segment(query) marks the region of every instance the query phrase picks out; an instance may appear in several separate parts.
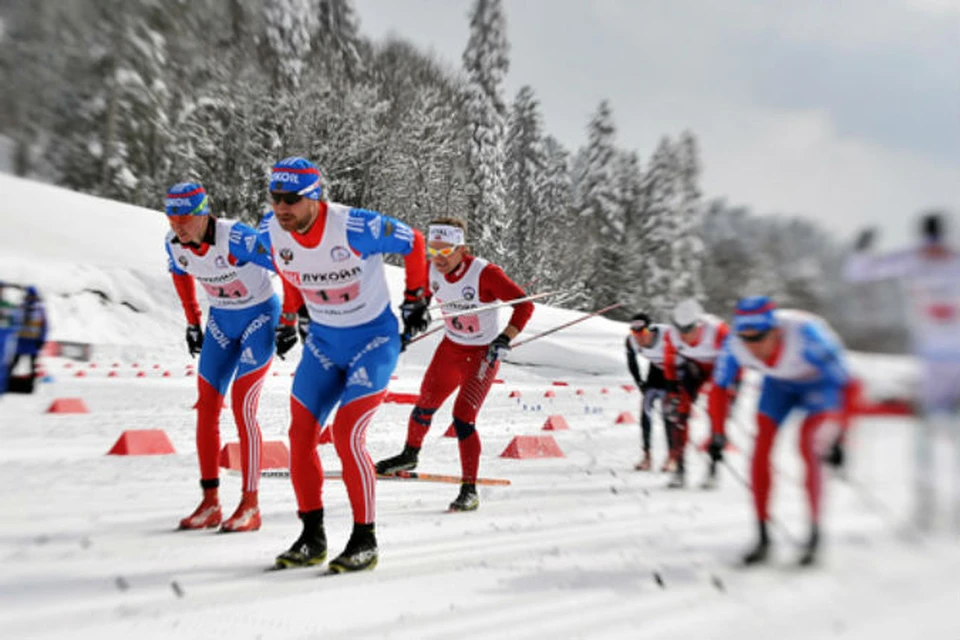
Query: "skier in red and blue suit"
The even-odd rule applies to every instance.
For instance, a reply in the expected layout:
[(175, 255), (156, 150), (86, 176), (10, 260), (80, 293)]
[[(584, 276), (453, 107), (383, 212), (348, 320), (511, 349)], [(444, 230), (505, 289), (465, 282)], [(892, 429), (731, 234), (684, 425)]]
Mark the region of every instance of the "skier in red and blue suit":
[(806, 412), (800, 434), (800, 450), (806, 469), (805, 487), (809, 503), (811, 522), (810, 535), (800, 559), (801, 566), (814, 563), (818, 551), (821, 489), (821, 458), (839, 431), (839, 416), (844, 398), (844, 388), (850, 377), (843, 347), (838, 337), (824, 320), (812, 314), (796, 310), (778, 309), (768, 296), (743, 297), (737, 302), (733, 329), (715, 366), (708, 406), (713, 434), (709, 451), (714, 460), (721, 460), (726, 437), (725, 427), (730, 397), (728, 391), (743, 366), (763, 373), (757, 418), (757, 434), (752, 463), (752, 488), (759, 529), (758, 545), (743, 557), (745, 564), (752, 564), (766, 560), (770, 544), (768, 533), (768, 501), (771, 488), (771, 451), (779, 428), (794, 408)]
[[(327, 554), (322, 495), (323, 472), (317, 450), (320, 427), (339, 404), (331, 430), (353, 514), (353, 531), (344, 551), (327, 565), (330, 572), (371, 570), (379, 560), (375, 530), (375, 467), (366, 447), (366, 430), (383, 399), (401, 349), (401, 339), (408, 340), (429, 325), (426, 251), (423, 235), (399, 220), (374, 212), (325, 201), (318, 167), (304, 158), (292, 157), (279, 162), (273, 167), (269, 185), (274, 211), (265, 217), (259, 228), (284, 283), (283, 313), (277, 335), (277, 352), (281, 356), (296, 343), (297, 310), (304, 303), (311, 317), (302, 357), (294, 377), (291, 399), (291, 477), (303, 526), (301, 536), (275, 560), (277, 569), (322, 564)], [(383, 259), (386, 252), (404, 255), (406, 287), (402, 307), (403, 338), (390, 304)]]
[[(165, 242), (170, 271), (187, 319), (186, 341), (191, 355), (198, 356), (197, 446), (203, 493), (202, 502), (192, 514), (180, 522), (180, 529), (200, 529), (221, 525), (222, 513), (218, 497), (219, 479), (218, 457), (220, 448), (219, 420), (225, 394), (232, 381), (232, 408), (239, 434), (243, 480), (242, 499), (234, 514), (222, 524), (221, 530), (227, 532), (254, 531), (261, 527), (258, 494), (262, 455), (262, 433), (256, 417), (261, 388), (273, 357), (280, 303), (271, 283), (272, 261), (256, 230), (240, 222), (215, 218), (211, 215), (207, 194), (199, 183), (186, 182), (171, 186), (166, 198), (166, 211), (171, 228)], [(199, 282), (206, 292), (210, 309), (205, 331), (201, 330), (201, 311), (197, 302), (195, 282)]]

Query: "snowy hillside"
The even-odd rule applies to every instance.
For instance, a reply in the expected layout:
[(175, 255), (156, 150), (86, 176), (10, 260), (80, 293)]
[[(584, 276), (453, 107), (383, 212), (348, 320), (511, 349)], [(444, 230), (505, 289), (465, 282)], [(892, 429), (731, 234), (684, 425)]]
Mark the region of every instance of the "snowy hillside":
[[(777, 449), (774, 497), (776, 557), (769, 567), (744, 571), (735, 560), (753, 538), (752, 509), (742, 479), (748, 477), (756, 388), (749, 383), (729, 430), (736, 445), (718, 491), (667, 491), (665, 475), (632, 471), (639, 453), (639, 426), (614, 422), (622, 411), (638, 415), (639, 394), (621, 387), (629, 381), (622, 352), (625, 325), (597, 318), (514, 351), (477, 421), (484, 445), (480, 475), (511, 479), (511, 486), (482, 488), (479, 512), (444, 514), (455, 485), (384, 481), (377, 484), (380, 566), (371, 573), (319, 579), (319, 569), (264, 574), (263, 569), (300, 533), (289, 480), (264, 478), (260, 493), (265, 525), (257, 533), (229, 535), (172, 531), (198, 500), (193, 404), (196, 378), (188, 377), (182, 313), (165, 268), (164, 215), (0, 175), (5, 233), (0, 239), (0, 280), (38, 284), (50, 307), (52, 338), (94, 343), (94, 361), (87, 365), (49, 358), (44, 365), (55, 380), (31, 397), (7, 395), (0, 400), (0, 550), (0, 637), (7, 638), (549, 638), (896, 638), (960, 638), (960, 619), (953, 610), (960, 583), (960, 552), (956, 534), (947, 534), (948, 448), (941, 449), (944, 494), (937, 534), (920, 538), (906, 523), (910, 483), (911, 420), (874, 418), (857, 422), (849, 481), (831, 480), (826, 492), (825, 553), (821, 566), (804, 572), (794, 568), (795, 544), (807, 534), (795, 424), (783, 429)], [(264, 388), (260, 416), (265, 440), (286, 440), (290, 378), (299, 352), (275, 364)], [(903, 397), (915, 373), (912, 362), (858, 355), (856, 362), (872, 396)], [(367, 439), (374, 459), (400, 451), (411, 406), (387, 403), (374, 420)], [(164, 429), (178, 453), (152, 457), (104, 456), (121, 432), (131, 429)], [(421, 471), (455, 474), (459, 467), (455, 441), (442, 436), (449, 421), (449, 402), (438, 414), (421, 455)], [(346, 543), (351, 514), (342, 484), (330, 479), (324, 486), (328, 539), (334, 554)], [(514, 436), (550, 434), (565, 454), (562, 458), (521, 460), (499, 457)], [(425, 339), (402, 356), (392, 391), (415, 392), (435, 342)], [(539, 304), (526, 336), (581, 315)], [(56, 397), (83, 397), (89, 414), (55, 415), (43, 412)], [(224, 471), (221, 496), (231, 512), (240, 490), (239, 478)], [(542, 432), (546, 417), (564, 415), (570, 431)], [(703, 459), (690, 448), (691, 486), (704, 474)], [(666, 455), (661, 424), (654, 425), (655, 459)], [(221, 425), (223, 443), (237, 440), (228, 411)], [(339, 468), (334, 450), (322, 446), (324, 469)], [(691, 440), (702, 441), (707, 427), (697, 412)], [(390, 269), (390, 282), (397, 302), (402, 286), (400, 270)]]

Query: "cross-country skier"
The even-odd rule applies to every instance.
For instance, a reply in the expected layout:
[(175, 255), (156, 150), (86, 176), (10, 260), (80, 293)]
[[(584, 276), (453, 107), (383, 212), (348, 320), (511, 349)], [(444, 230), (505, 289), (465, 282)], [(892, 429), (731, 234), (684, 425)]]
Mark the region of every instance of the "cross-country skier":
[(16, 353), (21, 320), (21, 309), (13, 300), (8, 298), (15, 287), (8, 286), (0, 281), (0, 397), (7, 391), (9, 373)]
[[(639, 471), (646, 471), (652, 469), (651, 448), (651, 433), (654, 402), (660, 401), (663, 412), (663, 404), (667, 391), (667, 382), (663, 369), (665, 350), (665, 338), (669, 331), (669, 325), (652, 323), (649, 315), (645, 313), (637, 313), (630, 319), (630, 333), (626, 339), (625, 344), (628, 368), (642, 394), (641, 409), (641, 425), (643, 456), (634, 468)], [(646, 359), (649, 364), (646, 377), (642, 377), (637, 358), (637, 354)], [(664, 419), (667, 446), (670, 451), (672, 441), (670, 424)], [(671, 464), (672, 450), (662, 469), (667, 470)]]
[(11, 377), (21, 357), (27, 358), (30, 363), (29, 373), (20, 390), (25, 393), (33, 393), (37, 372), (37, 359), (46, 341), (47, 329), (47, 322), (45, 309), (37, 288), (31, 285), (24, 288), (24, 296), (21, 308), (22, 324), (19, 331), (16, 349), (16, 354), (10, 366), (9, 376)]
[(472, 511), (479, 507), (476, 485), (481, 449), (481, 441), (475, 425), (479, 411), (499, 368), (500, 360), (510, 349), (510, 341), (523, 330), (533, 311), (532, 301), (515, 304), (509, 323), (501, 330), (497, 309), (470, 311), (499, 300), (508, 301), (526, 297), (524, 291), (507, 276), (501, 268), (469, 253), (465, 222), (457, 218), (441, 218), (429, 223), (427, 252), (431, 260), (429, 276), (433, 296), (445, 315), (455, 313), (445, 318), (445, 335), (434, 354), (422, 381), (419, 398), (409, 420), (405, 446), (400, 454), (376, 463), (378, 474), (389, 474), (416, 468), (419, 453), (435, 412), (452, 393), (460, 388), (453, 407), (453, 426), (458, 437), (462, 476), (459, 496), (448, 506), (451, 511)]
[[(665, 337), (664, 368), (668, 393), (664, 406), (665, 419), (669, 422), (672, 438), (672, 456), (675, 466), (675, 472), (669, 486), (675, 488), (683, 487), (685, 483), (685, 449), (689, 437), (688, 426), (691, 409), (703, 385), (710, 380), (714, 365), (722, 350), (729, 333), (729, 326), (719, 317), (705, 313), (701, 305), (695, 299), (687, 299), (678, 304), (671, 313), (672, 326)], [(718, 444), (710, 442), (710, 449), (715, 449)]]
[[(938, 430), (950, 432), (954, 440), (956, 484), (960, 487), (960, 255), (944, 242), (944, 223), (941, 215), (932, 212), (921, 220), (922, 246), (883, 255), (868, 254), (875, 235), (873, 230), (862, 231), (856, 245), (857, 251), (846, 266), (846, 276), (850, 281), (861, 282), (898, 278), (904, 281), (910, 307), (909, 318), (913, 349), (922, 362), (922, 378), (920, 403), (923, 415), (915, 434), (915, 522), (924, 530), (931, 528), (936, 503), (934, 440)], [(960, 531), (960, 489), (955, 494), (954, 524)]]
[[(199, 355), (196, 435), (203, 499), (195, 511), (180, 522), (180, 529), (212, 528), (221, 524), (222, 514), (218, 493), (219, 483), (218, 459), (220, 446), (219, 421), (225, 395), (232, 381), (231, 402), (240, 442), (243, 484), (241, 501), (233, 515), (222, 523), (223, 532), (254, 531), (261, 526), (258, 496), (262, 454), (262, 434), (256, 415), (262, 385), (273, 357), (275, 332), (280, 312), (280, 304), (271, 284), (272, 261), (254, 229), (240, 222), (215, 218), (211, 213), (207, 195), (200, 183), (184, 182), (172, 186), (166, 196), (166, 211), (171, 228), (165, 242), (170, 271), (187, 319), (186, 342), (191, 356)], [(198, 281), (206, 293), (210, 308), (205, 330), (201, 329), (202, 320), (194, 283)]]
[(777, 309), (771, 299), (765, 296), (740, 298), (735, 309), (734, 330), (716, 363), (713, 373), (713, 386), (709, 395), (709, 411), (714, 442), (719, 445), (710, 452), (715, 459), (721, 459), (730, 397), (727, 392), (743, 367), (754, 369), (763, 374), (757, 417), (757, 434), (752, 462), (751, 483), (759, 531), (758, 544), (742, 558), (747, 565), (766, 560), (770, 544), (768, 500), (771, 487), (771, 453), (777, 432), (789, 414), (797, 408), (805, 413), (800, 435), (800, 450), (806, 469), (805, 483), (811, 518), (810, 534), (800, 559), (802, 565), (810, 564), (815, 560), (820, 538), (821, 457), (824, 450), (836, 435), (844, 388), (849, 376), (842, 344), (828, 324), (819, 317), (802, 311)]
[(291, 157), (274, 164), (269, 186), (274, 208), (260, 226), (284, 283), (284, 313), (277, 336), (278, 354), (283, 355), (296, 341), (297, 309), (305, 302), (311, 320), (300, 363), (294, 377), (291, 399), (291, 476), (303, 529), (297, 541), (276, 559), (277, 569), (322, 564), (327, 554), (322, 495), (323, 472), (317, 450), (320, 427), (339, 403), (332, 427), (334, 445), (340, 461), (354, 520), (352, 533), (344, 551), (328, 564), (331, 573), (374, 569), (379, 558), (375, 530), (375, 468), (366, 448), (366, 430), (384, 397), (402, 345), (398, 322), (391, 309), (382, 254), (393, 253), (404, 255), (406, 290), (402, 307), (404, 335), (408, 340), (429, 325), (426, 257), (423, 236), (399, 220), (374, 212), (325, 201), (318, 167), (303, 158)]

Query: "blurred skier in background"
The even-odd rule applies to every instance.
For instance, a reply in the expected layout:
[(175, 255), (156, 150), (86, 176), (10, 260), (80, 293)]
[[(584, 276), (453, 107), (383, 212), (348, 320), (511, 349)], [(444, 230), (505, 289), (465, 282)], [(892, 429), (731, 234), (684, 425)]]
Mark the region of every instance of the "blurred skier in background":
[(896, 278), (901, 279), (905, 285), (909, 306), (909, 322), (913, 351), (921, 361), (920, 402), (922, 417), (915, 432), (915, 523), (923, 530), (930, 530), (935, 513), (936, 491), (934, 443), (938, 432), (947, 431), (954, 440), (955, 471), (954, 504), (954, 526), (960, 532), (960, 255), (944, 242), (944, 219), (940, 213), (932, 212), (921, 217), (921, 242), (919, 246), (882, 255), (869, 253), (877, 233), (872, 229), (863, 230), (856, 241), (855, 252), (846, 265), (846, 278), (854, 283)]
[[(257, 530), (261, 525), (258, 496), (262, 456), (262, 433), (256, 417), (261, 389), (274, 354), (274, 338), (281, 307), (270, 280), (273, 264), (266, 248), (259, 244), (257, 231), (242, 223), (211, 216), (207, 194), (201, 184), (186, 182), (172, 186), (166, 197), (166, 211), (171, 229), (165, 240), (171, 274), (187, 319), (186, 340), (190, 355), (198, 356), (197, 444), (203, 499), (195, 511), (180, 522), (180, 529), (212, 528), (221, 524), (222, 515), (218, 492), (220, 439), (219, 421), (225, 395), (232, 381), (232, 408), (239, 435), (243, 478), (241, 501), (233, 515), (222, 523), (223, 532), (241, 532)], [(201, 329), (201, 311), (196, 298), (195, 281), (200, 281), (211, 307), (205, 331)]]
[(815, 315), (795, 310), (779, 310), (767, 296), (743, 297), (737, 302), (733, 327), (735, 332), (727, 341), (713, 371), (713, 385), (709, 397), (709, 411), (712, 429), (711, 456), (721, 459), (726, 437), (725, 427), (730, 401), (728, 391), (743, 367), (759, 371), (763, 376), (757, 413), (757, 432), (751, 470), (751, 484), (759, 532), (758, 544), (742, 558), (746, 565), (766, 560), (770, 546), (768, 501), (771, 488), (771, 453), (778, 430), (792, 411), (798, 409), (805, 412), (800, 435), (800, 450), (806, 469), (805, 487), (810, 511), (810, 534), (800, 559), (800, 565), (809, 565), (815, 561), (820, 541), (821, 463), (824, 452), (837, 435), (845, 385), (849, 378), (843, 347), (838, 337), (825, 321)]
[[(660, 402), (662, 415), (664, 408), (664, 402), (667, 392), (667, 381), (663, 368), (665, 356), (665, 341), (670, 329), (669, 325), (652, 323), (649, 315), (642, 312), (633, 316), (630, 321), (630, 332), (625, 341), (625, 345), (628, 369), (642, 394), (641, 411), (642, 459), (633, 467), (640, 472), (652, 469), (651, 446), (652, 421), (655, 402)], [(671, 425), (665, 418), (664, 423), (668, 455), (661, 470), (666, 471), (671, 469), (673, 459)], [(645, 379), (641, 374), (637, 358), (637, 354), (646, 359), (649, 364)]]
[(353, 529), (344, 551), (329, 563), (328, 571), (339, 573), (373, 569), (379, 561), (375, 527), (376, 470), (366, 447), (366, 430), (382, 402), (401, 349), (401, 336), (396, 317), (391, 309), (382, 254), (392, 253), (404, 255), (406, 290), (401, 308), (405, 341), (426, 329), (429, 323), (426, 256), (423, 235), (397, 219), (374, 212), (329, 202), (324, 198), (319, 169), (305, 158), (289, 157), (273, 165), (269, 186), (273, 207), (260, 224), (261, 237), (271, 252), (284, 284), (283, 319), (277, 334), (277, 350), (281, 356), (297, 342), (297, 311), (305, 302), (310, 318), (306, 342), (294, 378), (291, 396), (290, 471), (303, 531), (289, 549), (275, 558), (276, 569), (319, 565), (327, 556), (322, 490), (324, 475), (317, 449), (320, 427), (337, 407), (331, 430), (353, 514)]
[(21, 320), (21, 307), (11, 297), (17, 287), (11, 287), (0, 281), (0, 396), (7, 392), (8, 379), (16, 353), (19, 332)]
[(37, 376), (37, 359), (46, 341), (47, 329), (47, 320), (44, 305), (35, 286), (26, 286), (20, 316), (23, 320), (19, 331), (15, 357), (11, 363), (9, 374), (11, 378), (21, 357), (26, 357), (30, 362), (29, 372), (25, 379), (19, 380), (22, 384), (19, 390), (25, 393), (33, 393)]
[(433, 298), (442, 306), (441, 311), (445, 316), (444, 338), (437, 348), (422, 380), (419, 397), (409, 419), (405, 445), (401, 454), (377, 462), (377, 473), (388, 474), (416, 468), (419, 453), (435, 412), (452, 393), (459, 388), (453, 408), (453, 426), (457, 434), (462, 476), (459, 495), (449, 506), (450, 511), (473, 511), (480, 506), (475, 484), (479, 469), (481, 442), (476, 427), (477, 416), (498, 371), (501, 358), (510, 351), (510, 343), (523, 329), (533, 313), (534, 305), (529, 301), (516, 304), (507, 325), (501, 330), (498, 308), (469, 313), (473, 309), (498, 301), (507, 301), (526, 297), (524, 290), (511, 280), (500, 267), (470, 254), (466, 237), (466, 222), (457, 218), (439, 218), (430, 223), (427, 235), (427, 254), (430, 259), (429, 278)]
[[(664, 369), (666, 380), (667, 395), (664, 407), (665, 419), (669, 421), (672, 438), (671, 448), (674, 465), (674, 475), (668, 487), (681, 488), (685, 486), (685, 450), (689, 435), (688, 427), (691, 408), (704, 384), (710, 380), (714, 367), (729, 334), (729, 326), (717, 316), (705, 313), (699, 302), (691, 298), (679, 303), (671, 313), (671, 327), (664, 339)], [(708, 446), (712, 456), (716, 447), (721, 445), (711, 441)], [(729, 392), (733, 393), (736, 387), (731, 383)]]

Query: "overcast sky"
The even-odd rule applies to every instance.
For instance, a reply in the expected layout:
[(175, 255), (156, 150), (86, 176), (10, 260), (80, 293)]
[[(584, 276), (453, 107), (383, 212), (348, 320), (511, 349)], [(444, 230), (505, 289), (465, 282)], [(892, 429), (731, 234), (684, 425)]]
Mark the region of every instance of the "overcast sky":
[[(585, 126), (602, 98), (611, 100), (619, 146), (637, 150), (646, 161), (660, 136), (689, 128), (698, 136), (704, 165), (703, 186), (707, 197), (720, 196), (763, 213), (793, 213), (817, 219), (844, 237), (865, 224), (880, 225), (887, 245), (912, 239), (916, 213), (927, 206), (949, 207), (960, 226), (960, 0), (723, 0), (505, 0), (511, 63), (506, 89), (508, 103), (524, 83), (532, 86), (541, 103), (547, 129), (573, 151), (585, 142)], [(354, 0), (363, 32), (377, 40), (392, 33), (430, 50), (458, 70), (467, 38), (472, 0)]]

